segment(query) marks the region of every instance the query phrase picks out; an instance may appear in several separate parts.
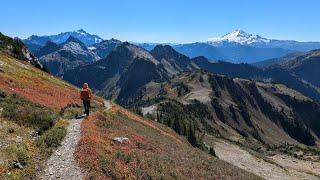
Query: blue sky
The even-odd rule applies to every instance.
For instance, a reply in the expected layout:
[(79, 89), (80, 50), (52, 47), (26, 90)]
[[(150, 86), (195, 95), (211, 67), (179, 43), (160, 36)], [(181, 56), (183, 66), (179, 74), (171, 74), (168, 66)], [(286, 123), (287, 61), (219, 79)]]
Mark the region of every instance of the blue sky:
[(79, 0), (54, 0), (50, 1), (38, 0), (2, 0), (0, 18), (1, 18), (0, 31), (8, 35), (24, 38), (34, 34), (38, 35), (51, 34), (68, 31), (75, 30), (82, 28), (90, 33), (94, 33), (106, 39), (115, 38), (122, 40), (141, 42), (182, 42), (205, 41), (209, 38), (223, 35), (235, 29), (242, 29), (250, 33), (258, 34), (269, 38), (282, 39), (293, 39), (301, 41), (320, 41), (320, 15), (319, 10), (320, 4), (320, 0), (156, 0), (93, 0), (89, 1)]

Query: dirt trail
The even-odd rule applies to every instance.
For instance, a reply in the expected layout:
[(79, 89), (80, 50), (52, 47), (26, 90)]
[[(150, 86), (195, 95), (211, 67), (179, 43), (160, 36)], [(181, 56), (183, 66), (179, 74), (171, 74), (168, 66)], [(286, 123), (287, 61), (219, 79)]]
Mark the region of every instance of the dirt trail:
[[(83, 175), (80, 168), (77, 163), (73, 155), (77, 144), (80, 139), (81, 135), (81, 130), (80, 125), (84, 118), (78, 119), (73, 119), (69, 121), (69, 125), (67, 129), (67, 134), (62, 142), (60, 147), (55, 151), (46, 163), (44, 171), (39, 174), (42, 174), (37, 177), (40, 179), (49, 179), (76, 180), (83, 179)], [(111, 108), (111, 103), (108, 101), (104, 101), (104, 105), (107, 111)]]
[(80, 125), (83, 119), (83, 118), (80, 119), (73, 119), (69, 121), (69, 125), (67, 129), (67, 134), (60, 147), (55, 151), (47, 162), (46, 161), (45, 169), (42, 176), (39, 176), (39, 179), (57, 179), (74, 180), (78, 180), (83, 178), (80, 168), (77, 164), (73, 155), (76, 146), (80, 138), (81, 133), (80, 129)]
[(283, 161), (278, 158), (279, 162), (274, 161), (276, 163), (271, 163), (258, 158), (252, 155), (248, 152), (235, 145), (222, 141), (216, 141), (214, 146), (216, 154), (219, 158), (249, 172), (251, 172), (262, 177), (266, 179), (282, 180), (303, 179), (320, 179), (319, 176), (316, 176), (315, 173), (310, 173), (310, 171), (304, 171), (303, 168), (298, 169), (293, 165), (299, 164), (301, 160), (296, 159), (286, 162), (286, 164), (278, 163)]

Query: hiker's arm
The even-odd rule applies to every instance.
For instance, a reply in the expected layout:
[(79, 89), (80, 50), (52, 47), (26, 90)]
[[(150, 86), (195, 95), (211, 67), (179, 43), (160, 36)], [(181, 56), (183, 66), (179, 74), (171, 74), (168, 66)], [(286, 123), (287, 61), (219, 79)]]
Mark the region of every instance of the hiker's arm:
[(88, 92), (89, 92), (89, 96), (91, 99), (92, 95), (92, 92), (90, 88)]

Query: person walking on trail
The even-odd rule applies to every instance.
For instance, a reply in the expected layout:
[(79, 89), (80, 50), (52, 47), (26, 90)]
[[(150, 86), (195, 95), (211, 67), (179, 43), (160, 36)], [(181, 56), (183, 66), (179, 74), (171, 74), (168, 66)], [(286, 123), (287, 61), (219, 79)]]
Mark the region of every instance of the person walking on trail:
[(83, 100), (84, 112), (87, 116), (89, 116), (90, 110), (90, 101), (92, 96), (92, 92), (87, 83), (84, 83), (83, 85), (83, 89), (82, 87), (80, 95), (82, 102)]

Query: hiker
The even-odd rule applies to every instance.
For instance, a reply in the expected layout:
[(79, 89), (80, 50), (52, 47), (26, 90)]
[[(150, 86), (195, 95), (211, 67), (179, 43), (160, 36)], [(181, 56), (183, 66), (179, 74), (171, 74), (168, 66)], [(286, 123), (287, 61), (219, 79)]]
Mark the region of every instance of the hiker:
[(84, 83), (83, 85), (83, 89), (82, 87), (80, 95), (81, 97), (82, 102), (83, 100), (84, 109), (84, 113), (88, 116), (89, 116), (90, 106), (90, 101), (92, 96), (92, 92), (87, 83)]

